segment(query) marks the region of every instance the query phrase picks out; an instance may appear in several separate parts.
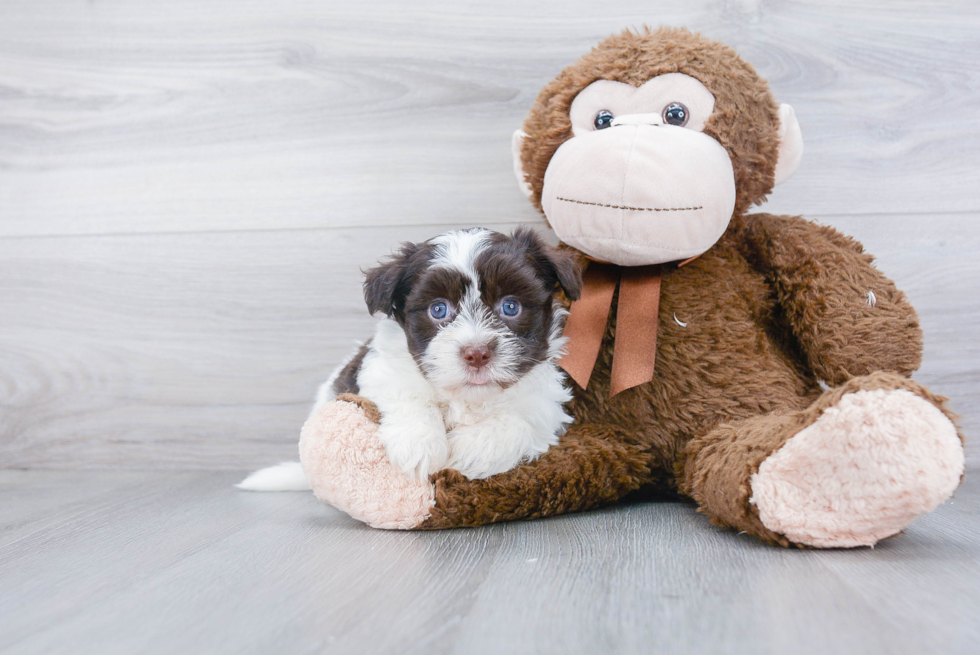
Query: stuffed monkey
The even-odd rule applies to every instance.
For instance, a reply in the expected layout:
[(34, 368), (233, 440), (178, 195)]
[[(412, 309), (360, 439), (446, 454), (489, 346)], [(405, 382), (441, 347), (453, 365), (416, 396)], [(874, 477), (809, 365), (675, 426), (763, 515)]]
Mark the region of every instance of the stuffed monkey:
[(628, 31), (605, 40), (543, 88), (514, 142), (515, 166), (521, 186), (563, 243), (588, 261), (582, 298), (573, 303), (566, 330), (570, 350), (562, 361), (575, 395), (568, 407), (575, 421), (558, 445), (536, 460), (485, 480), (468, 480), (451, 469), (434, 474), (428, 483), (410, 479), (389, 464), (376, 437), (378, 412), (369, 400), (348, 394), (325, 406), (303, 428), (300, 446), (303, 467), (317, 496), (375, 527), (410, 529), (470, 526), (585, 510), (654, 491), (690, 497), (713, 522), (782, 546), (847, 547), (872, 544), (896, 533), (952, 495), (964, 471), (963, 443), (944, 400), (908, 377), (920, 364), (922, 337), (914, 309), (855, 240), (797, 217), (746, 212), (793, 172), (803, 151), (800, 131), (791, 107), (775, 103), (764, 81), (732, 49), (682, 29)]

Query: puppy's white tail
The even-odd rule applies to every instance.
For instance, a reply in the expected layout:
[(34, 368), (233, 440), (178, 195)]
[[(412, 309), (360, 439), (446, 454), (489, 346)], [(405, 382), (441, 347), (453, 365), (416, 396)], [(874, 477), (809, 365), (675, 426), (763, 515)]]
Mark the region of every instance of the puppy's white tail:
[(252, 491), (307, 491), (311, 489), (307, 478), (299, 462), (284, 462), (280, 464), (255, 471), (235, 486), (240, 489)]

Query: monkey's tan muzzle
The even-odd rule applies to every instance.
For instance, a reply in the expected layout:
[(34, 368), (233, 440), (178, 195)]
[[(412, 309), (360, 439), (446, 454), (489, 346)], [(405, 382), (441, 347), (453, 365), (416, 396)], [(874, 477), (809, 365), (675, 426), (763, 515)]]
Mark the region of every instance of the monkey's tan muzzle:
[(736, 197), (734, 171), (728, 153), (713, 137), (688, 129), (638, 121), (618, 121), (613, 127), (584, 134), (566, 141), (555, 153), (545, 174), (541, 206), (559, 239), (597, 259), (625, 266), (649, 265), (690, 258), (706, 251), (721, 237), (731, 219)]

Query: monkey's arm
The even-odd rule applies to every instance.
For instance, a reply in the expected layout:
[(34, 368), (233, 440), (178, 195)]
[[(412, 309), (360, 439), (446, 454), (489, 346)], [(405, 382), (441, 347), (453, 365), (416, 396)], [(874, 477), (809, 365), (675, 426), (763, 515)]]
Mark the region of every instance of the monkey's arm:
[(809, 364), (818, 376), (833, 385), (839, 385), (852, 377), (880, 370), (898, 372), (908, 377), (921, 362), (922, 336), (916, 312), (893, 282), (872, 266), (873, 257), (863, 252), (862, 244), (828, 227), (818, 226), (799, 217), (752, 214), (745, 217), (745, 233), (749, 256), (755, 266), (769, 277), (790, 327), (803, 349)]
[(432, 529), (478, 525), (492, 522), (545, 516), (587, 509), (618, 500), (649, 481), (653, 454), (629, 443), (628, 435), (611, 426), (574, 425), (558, 444), (535, 461), (483, 480), (468, 480), (456, 471), (445, 470), (425, 480), (407, 475), (392, 464), (378, 436), (381, 415), (375, 403), (355, 394), (344, 394), (320, 408), (303, 426), (299, 446), (301, 464), (317, 497), (373, 527), (391, 529)]
[(614, 502), (649, 481), (651, 462), (650, 454), (617, 438), (612, 426), (586, 425), (573, 425), (558, 443), (535, 461), (483, 480), (468, 480), (456, 471), (448, 470), (435, 474), (431, 479), (435, 486), (435, 504), (428, 519), (418, 527), (425, 530), (480, 525), (495, 522), (535, 518), (589, 509)]

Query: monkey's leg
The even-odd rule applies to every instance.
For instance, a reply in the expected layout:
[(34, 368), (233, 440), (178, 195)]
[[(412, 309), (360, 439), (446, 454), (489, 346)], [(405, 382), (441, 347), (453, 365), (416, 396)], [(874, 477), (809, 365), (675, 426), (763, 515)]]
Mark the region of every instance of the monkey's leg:
[(916, 517), (930, 511), (954, 492), (964, 471), (963, 442), (941, 397), (934, 396), (924, 387), (895, 373), (877, 373), (856, 378), (821, 395), (811, 406), (801, 411), (766, 415), (720, 426), (690, 442), (678, 467), (680, 490), (695, 499), (713, 522), (748, 532), (764, 541), (785, 546), (844, 547), (871, 545), (902, 530)]

